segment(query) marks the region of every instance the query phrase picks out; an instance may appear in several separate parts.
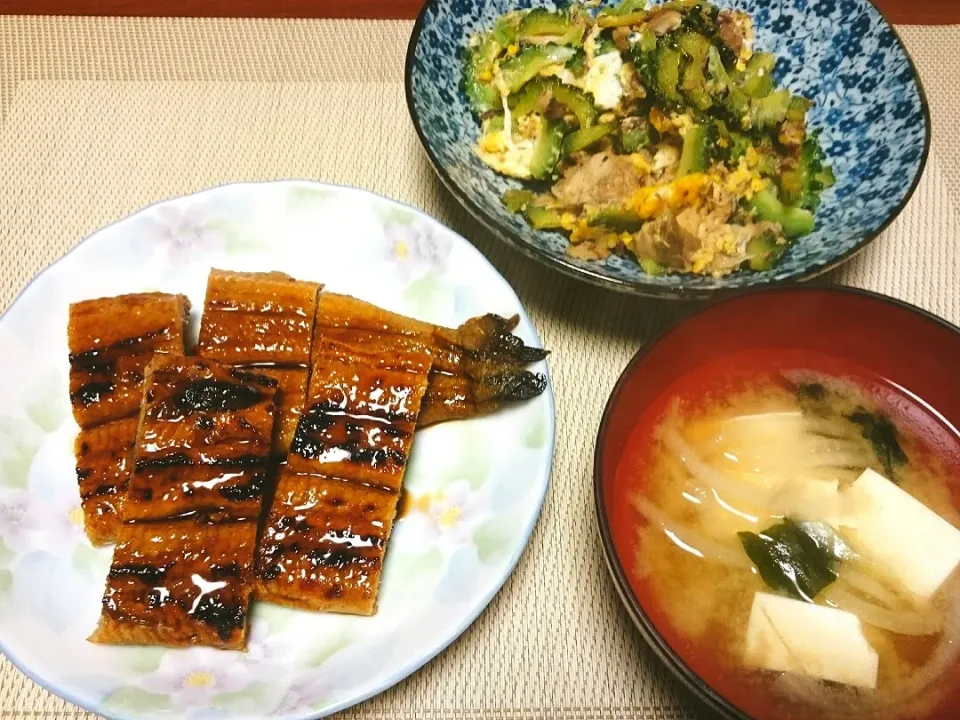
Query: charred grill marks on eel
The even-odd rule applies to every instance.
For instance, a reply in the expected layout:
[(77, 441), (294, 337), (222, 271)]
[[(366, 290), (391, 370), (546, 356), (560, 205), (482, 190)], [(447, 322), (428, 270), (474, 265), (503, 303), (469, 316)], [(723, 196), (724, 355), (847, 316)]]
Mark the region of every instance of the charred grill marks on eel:
[(208, 360), (157, 355), (146, 369), (146, 386), (124, 516), (105, 591), (100, 622), (90, 640), (101, 643), (182, 646), (199, 644), (232, 649), (245, 648), (258, 522), (269, 475), (276, 413), (276, 384)]
[(145, 293), (83, 301), (70, 305), (68, 329), (70, 398), (74, 417), (81, 429), (76, 441), (77, 475), (87, 536), (95, 546), (115, 541), (128, 483), (146, 366), (155, 353), (184, 354), (184, 328), (191, 304), (185, 296), (159, 293)]
[[(76, 444), (78, 477), (89, 534), (95, 542), (118, 541), (107, 581), (100, 621), (90, 640), (113, 644), (205, 645), (233, 649), (244, 648), (252, 592), (272, 602), (318, 610), (362, 614), (375, 613), (381, 571), (416, 427), (491, 413), (509, 402), (526, 400), (544, 392), (546, 378), (525, 368), (547, 356), (512, 334), (519, 319), (485, 314), (452, 329), (412, 320), (350, 297), (320, 292), (320, 284), (300, 282), (281, 273), (240, 273), (215, 270), (210, 273), (197, 357), (185, 357), (183, 331), (190, 304), (183, 296), (147, 294), (84, 302), (70, 307), (71, 399), (81, 432)], [(276, 459), (287, 455), (278, 472), (273, 472)], [(257, 547), (259, 521), (265, 524)]]
[(204, 310), (199, 333), (198, 354), (202, 357), (228, 364), (239, 370), (270, 377), (277, 383), (278, 420), (274, 442), (276, 455), (284, 455), (288, 450), (304, 403), (309, 376), (310, 355), (319, 284), (300, 281), (279, 272), (253, 273), (236, 272), (213, 269), (209, 275)]

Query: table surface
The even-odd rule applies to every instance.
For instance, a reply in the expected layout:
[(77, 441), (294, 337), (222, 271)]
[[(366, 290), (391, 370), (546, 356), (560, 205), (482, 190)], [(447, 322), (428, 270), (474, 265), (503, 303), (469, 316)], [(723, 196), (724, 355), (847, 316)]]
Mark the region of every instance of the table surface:
[[(50, 15), (78, 15), (228, 17), (319, 18), (359, 18), (410, 19), (415, 17), (424, 0), (271, 0), (267, 2), (260, 0), (0, 0), (0, 13)], [(951, 0), (873, 0), (893, 23), (938, 24), (960, 23), (960, 2)]]
[[(532, 539), (515, 572), (484, 613), (447, 651), (397, 687), (343, 714), (350, 719), (468, 720), (595, 719), (687, 720), (696, 717), (690, 701), (643, 644), (620, 605), (605, 570), (594, 525), (591, 477), (593, 439), (606, 397), (631, 355), (658, 331), (698, 306), (622, 296), (578, 283), (517, 254), (475, 223), (440, 185), (425, 157), (405, 110), (402, 70), (411, 21), (153, 19), (0, 17), (0, 311), (33, 276), (94, 230), (157, 200), (232, 181), (307, 178), (364, 187), (425, 210), (473, 242), (513, 285), (552, 354), (550, 360), (559, 420), (552, 484)], [(868, 288), (912, 302), (954, 323), (960, 322), (960, 148), (954, 120), (960, 113), (954, 70), (960, 27), (899, 27), (924, 79), (933, 114), (933, 147), (924, 177), (903, 214), (865, 251), (823, 280)], [(7, 720), (89, 719), (93, 717), (48, 694), (0, 658), (0, 718)]]

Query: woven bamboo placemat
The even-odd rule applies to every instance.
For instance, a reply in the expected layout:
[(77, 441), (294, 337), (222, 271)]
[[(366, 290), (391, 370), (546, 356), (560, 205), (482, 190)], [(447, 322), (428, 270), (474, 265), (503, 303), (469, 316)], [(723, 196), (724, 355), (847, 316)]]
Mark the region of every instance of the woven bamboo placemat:
[[(406, 112), (402, 81), (403, 56), (411, 27), (409, 22), (101, 19), (0, 17), (0, 309), (4, 309), (31, 277), (94, 230), (149, 203), (231, 181), (308, 178), (364, 187), (424, 209), (474, 242), (515, 287), (552, 354), (559, 432), (551, 489), (531, 543), (513, 576), (476, 623), (447, 651), (399, 686), (342, 715), (358, 719), (491, 720), (613, 718), (680, 720), (697, 716), (687, 697), (645, 647), (619, 605), (604, 568), (594, 527), (591, 476), (593, 440), (607, 394), (632, 353), (657, 331), (693, 307), (623, 296), (579, 284), (516, 254), (480, 228), (442, 188), (426, 161)], [(960, 110), (953, 67), (960, 27), (901, 29), (927, 87), (934, 118), (934, 145), (925, 175), (905, 213), (869, 249), (825, 280), (869, 288), (912, 302), (956, 323), (960, 322), (960, 213), (960, 146), (951, 127)], [(33, 684), (0, 657), (0, 719), (93, 718)]]

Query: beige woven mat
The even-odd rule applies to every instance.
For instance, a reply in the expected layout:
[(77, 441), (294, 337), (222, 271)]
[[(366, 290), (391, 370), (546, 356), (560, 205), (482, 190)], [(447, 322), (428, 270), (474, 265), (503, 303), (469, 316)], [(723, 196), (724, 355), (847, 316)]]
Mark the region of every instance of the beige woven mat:
[[(352, 718), (515, 720), (530, 718), (693, 718), (688, 699), (647, 651), (619, 605), (603, 567), (594, 526), (591, 475), (593, 440), (607, 394), (632, 353), (653, 333), (692, 307), (615, 295), (573, 282), (511, 251), (477, 226), (443, 190), (424, 157), (405, 110), (402, 82), (403, 56), (411, 25), (405, 22), (41, 19), (0, 17), (0, 309), (4, 308), (33, 275), (95, 229), (154, 201), (230, 181), (284, 178), (310, 178), (361, 186), (422, 208), (474, 241), (515, 287), (551, 350), (559, 432), (551, 490), (533, 538), (515, 573), (484, 614), (449, 650), (401, 685), (343, 715)], [(925, 176), (909, 207), (884, 236), (830, 279), (877, 290), (912, 302), (960, 323), (960, 250), (957, 245), (960, 198), (960, 146), (953, 129), (960, 108), (952, 60), (960, 41), (960, 28), (904, 28), (903, 34), (921, 69), (933, 107), (935, 142)], [(0, 718), (93, 718), (40, 689), (0, 657)]]

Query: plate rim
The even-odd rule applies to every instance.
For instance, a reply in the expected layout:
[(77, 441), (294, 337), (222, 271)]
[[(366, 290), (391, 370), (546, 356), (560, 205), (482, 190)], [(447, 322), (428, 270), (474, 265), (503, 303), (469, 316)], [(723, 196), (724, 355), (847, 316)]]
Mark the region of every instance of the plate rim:
[[(468, 630), (489, 605), (513, 574), (529, 544), (540, 518), (552, 478), (556, 445), (556, 405), (549, 363), (543, 360), (543, 371), (547, 381), (545, 392), (549, 421), (547, 427), (549, 438), (543, 449), (548, 455), (536, 508), (522, 529), (520, 540), (507, 560), (504, 573), (465, 615), (463, 621), (451, 633), (412, 662), (408, 663), (368, 691), (337, 702), (322, 710), (300, 715), (280, 716), (290, 720), (315, 720), (332, 715), (359, 704), (386, 691), (420, 670), (446, 650)], [(130, 221), (160, 206), (226, 190), (270, 186), (308, 186), (320, 189), (358, 193), (372, 202), (384, 202), (408, 211), (439, 226), (465, 244), (495, 275), (516, 301), (521, 317), (528, 323), (538, 347), (543, 347), (542, 338), (512, 286), (487, 257), (469, 240), (420, 208), (357, 186), (307, 179), (287, 178), (259, 181), (241, 181), (216, 184), (184, 194), (171, 196), (141, 206), (135, 210), (90, 232), (66, 252), (41, 269), (23, 286), (0, 315), (0, 324), (39, 279), (92, 239), (114, 227)], [(17, 670), (46, 691), (84, 710), (98, 714), (110, 720), (140, 720), (139, 716), (108, 713), (74, 696), (72, 692), (60, 688), (33, 671), (19, 658), (12, 654), (0, 636), (0, 652)], [(162, 714), (168, 718), (188, 717), (182, 710)]]
[(416, 106), (412, 85), (414, 57), (428, 12), (440, 4), (441, 0), (425, 0), (416, 20), (408, 43), (404, 69), (405, 97), (409, 116), (431, 165), (443, 184), (459, 203), (490, 233), (524, 255), (566, 276), (580, 280), (592, 285), (639, 297), (678, 300), (704, 300), (729, 296), (756, 288), (778, 288), (813, 279), (838, 267), (855, 257), (882, 234), (902, 213), (916, 191), (926, 168), (932, 141), (932, 117), (926, 92), (916, 65), (899, 33), (873, 0), (862, 0), (877, 13), (881, 21), (892, 33), (910, 68), (911, 77), (917, 88), (924, 122), (924, 146), (916, 173), (905, 195), (873, 233), (867, 234), (846, 252), (828, 261), (813, 265), (778, 280), (771, 280), (755, 286), (703, 288), (675, 287), (660, 287), (626, 280), (575, 264), (566, 258), (553, 255), (542, 248), (525, 242), (519, 234), (507, 227), (503, 227), (464, 191), (453, 180), (443, 167), (426, 137)]

